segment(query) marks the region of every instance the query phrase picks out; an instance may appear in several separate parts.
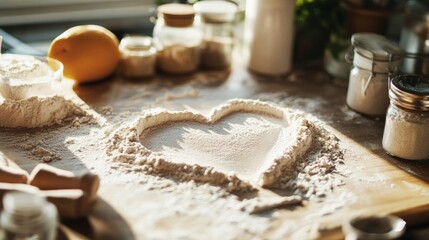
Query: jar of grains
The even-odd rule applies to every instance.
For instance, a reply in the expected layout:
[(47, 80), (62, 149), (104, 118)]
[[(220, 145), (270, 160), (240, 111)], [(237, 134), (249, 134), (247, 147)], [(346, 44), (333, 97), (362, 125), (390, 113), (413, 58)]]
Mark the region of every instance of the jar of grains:
[(401, 75), (392, 79), (391, 85), (389, 90), (390, 104), (387, 113), (383, 137), (383, 148), (389, 154), (403, 159), (414, 160), (422, 160), (429, 159), (429, 77), (420, 75)]
[(121, 54), (121, 59), (120, 70), (121, 74), (125, 77), (131, 78), (135, 78), (148, 77), (154, 75), (155, 70), (156, 56), (157, 51), (153, 44), (152, 38), (147, 36), (139, 35), (126, 35), (121, 41), (119, 45), (119, 49)]
[(157, 57), (157, 65), (159, 69), (167, 73), (174, 74), (181, 74), (190, 73), (198, 68), (200, 61), (200, 47), (202, 40), (202, 33), (194, 24), (194, 19), (195, 13), (191, 5), (172, 3), (159, 6), (158, 9), (158, 19), (154, 28), (153, 36), (156, 42), (159, 46)]
[(201, 65), (205, 67), (220, 69), (229, 67), (231, 64), (232, 54), (234, 39), (234, 23), (237, 10), (237, 5), (231, 2), (225, 1), (212, 0), (210, 1), (204, 1), (195, 3), (194, 8), (200, 18), (203, 35), (203, 42), (201, 52)]
[(366, 33), (357, 33), (352, 36), (351, 41), (353, 48), (353, 67), (350, 73), (348, 90), (347, 95), (347, 105), (352, 109), (367, 116), (380, 117), (385, 116), (389, 104), (388, 89), (389, 74), (396, 72), (400, 63), (400, 57), (403, 53), (398, 44), (395, 43), (378, 34)]

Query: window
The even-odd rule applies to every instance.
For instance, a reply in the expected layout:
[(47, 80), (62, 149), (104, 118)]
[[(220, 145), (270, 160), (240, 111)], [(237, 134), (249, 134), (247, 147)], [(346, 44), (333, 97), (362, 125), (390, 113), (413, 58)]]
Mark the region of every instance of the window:
[(0, 26), (5, 26), (46, 23), (72, 21), (77, 21), (100, 20), (116, 18), (124, 18), (141, 17), (150, 15), (153, 10), (153, 0), (36, 0), (0, 0)]

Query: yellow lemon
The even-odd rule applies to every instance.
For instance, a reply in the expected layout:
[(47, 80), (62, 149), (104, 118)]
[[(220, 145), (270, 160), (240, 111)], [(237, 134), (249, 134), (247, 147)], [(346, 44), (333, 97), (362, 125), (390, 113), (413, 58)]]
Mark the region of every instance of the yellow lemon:
[(117, 67), (120, 59), (120, 54), (118, 48), (119, 41), (115, 35), (110, 31), (103, 27), (95, 25), (84, 25), (73, 27), (67, 30), (52, 41), (48, 54), (49, 57), (54, 58), (62, 62), (64, 66), (64, 75), (80, 83), (95, 81), (102, 79), (112, 74)]

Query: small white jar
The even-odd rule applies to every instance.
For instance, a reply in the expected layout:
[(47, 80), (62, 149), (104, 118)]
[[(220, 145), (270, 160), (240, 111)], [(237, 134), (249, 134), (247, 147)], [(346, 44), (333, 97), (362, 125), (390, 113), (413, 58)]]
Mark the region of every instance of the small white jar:
[(411, 160), (429, 160), (429, 106), (429, 77), (414, 75), (401, 75), (392, 79), (390, 90), (389, 89), (390, 105), (387, 114), (383, 137), (383, 149), (390, 155), (404, 159)]
[(348, 90), (347, 95), (347, 105), (352, 109), (362, 114), (374, 117), (381, 117), (385, 116), (389, 103), (388, 91), (389, 87), (389, 74), (396, 72), (399, 65), (402, 52), (399, 45), (378, 34), (364, 33), (353, 34), (351, 41), (354, 53), (353, 62), (353, 67), (350, 73)]

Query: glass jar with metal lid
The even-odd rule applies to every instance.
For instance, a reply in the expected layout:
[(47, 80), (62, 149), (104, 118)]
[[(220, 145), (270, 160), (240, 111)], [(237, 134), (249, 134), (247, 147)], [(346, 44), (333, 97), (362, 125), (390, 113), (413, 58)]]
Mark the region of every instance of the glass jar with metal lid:
[(386, 121), (383, 137), (383, 148), (389, 154), (403, 159), (412, 160), (422, 160), (429, 159), (429, 76), (417, 75), (401, 75), (392, 79), (389, 92), (390, 101), (390, 105), (387, 112)]
[(148, 77), (154, 75), (155, 69), (156, 57), (157, 51), (153, 44), (152, 38), (147, 36), (139, 35), (127, 35), (122, 39), (120, 43), (119, 48), (121, 55), (120, 73), (125, 77), (134, 78), (144, 77)]
[(349, 61), (353, 61), (353, 67), (350, 73), (348, 90), (347, 95), (347, 105), (352, 109), (367, 116), (380, 117), (385, 116), (389, 104), (388, 91), (388, 82), (389, 74), (396, 72), (399, 66), (401, 56), (403, 53), (398, 44), (387, 39), (381, 35), (369, 33), (357, 33), (352, 36), (351, 41), (353, 49), (353, 54), (349, 53), (347, 57)]
[(229, 67), (231, 64), (232, 54), (234, 39), (234, 25), (237, 9), (237, 5), (231, 2), (212, 0), (210, 1), (204, 1), (195, 3), (194, 8), (200, 19), (203, 35), (203, 42), (201, 52), (201, 65), (210, 68), (217, 68), (217, 69)]
[(202, 34), (199, 28), (194, 25), (194, 19), (195, 13), (191, 5), (173, 3), (159, 6), (158, 9), (158, 19), (154, 28), (153, 35), (158, 46), (157, 63), (158, 68), (165, 72), (172, 74), (181, 74), (190, 73), (198, 68), (200, 61), (200, 47), (202, 40)]

